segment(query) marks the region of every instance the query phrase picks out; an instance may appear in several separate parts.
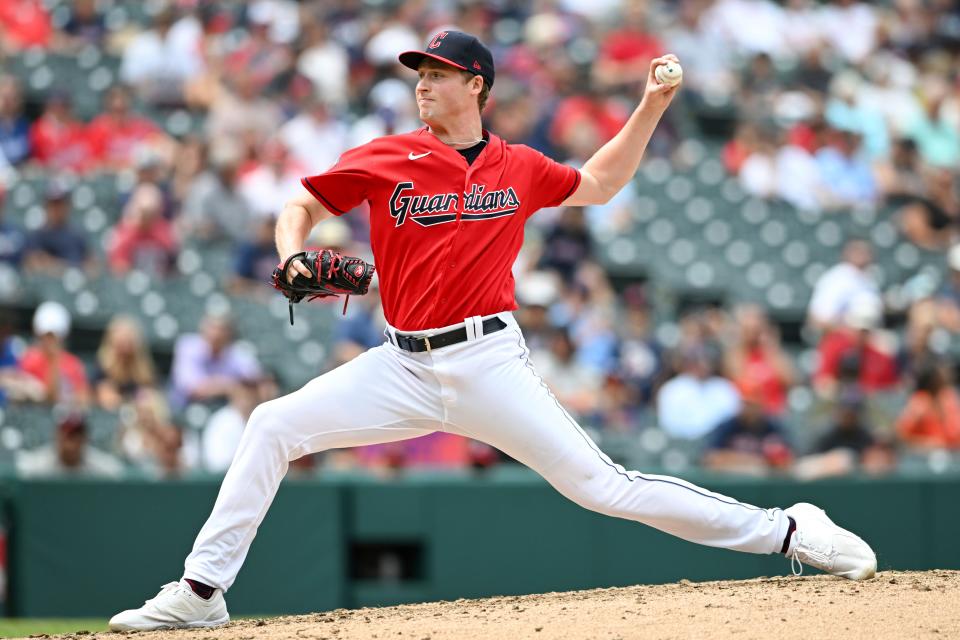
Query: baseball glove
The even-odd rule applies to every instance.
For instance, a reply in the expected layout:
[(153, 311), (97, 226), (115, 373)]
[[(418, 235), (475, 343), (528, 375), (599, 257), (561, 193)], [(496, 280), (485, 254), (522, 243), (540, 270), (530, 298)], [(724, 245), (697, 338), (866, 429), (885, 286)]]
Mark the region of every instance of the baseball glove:
[[(375, 271), (375, 266), (359, 258), (346, 256), (327, 249), (317, 249), (292, 254), (274, 269), (271, 284), (288, 298), (291, 326), (293, 322), (293, 304), (301, 302), (305, 298), (312, 300), (319, 298), (346, 296), (343, 310), (344, 314), (350, 295), (363, 295), (368, 292), (370, 283)], [(313, 275), (309, 278), (299, 273), (289, 282), (286, 275), (292, 262), (299, 259)]]

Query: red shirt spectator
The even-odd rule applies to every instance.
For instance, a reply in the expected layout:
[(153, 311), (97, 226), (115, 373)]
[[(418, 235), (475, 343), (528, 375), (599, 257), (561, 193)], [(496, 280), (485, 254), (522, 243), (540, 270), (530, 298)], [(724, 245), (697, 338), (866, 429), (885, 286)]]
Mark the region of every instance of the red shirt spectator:
[(71, 112), (68, 97), (64, 94), (54, 94), (48, 100), (44, 113), (32, 126), (29, 133), (33, 159), (46, 168), (59, 171), (65, 170), (79, 172), (84, 172), (92, 167), (95, 161), (94, 152), (84, 124), (76, 119)]
[(889, 354), (879, 349), (871, 340), (868, 333), (865, 329), (862, 335), (845, 327), (828, 333), (821, 342), (818, 348), (820, 363), (818, 370), (814, 377), (815, 383), (819, 385), (839, 380), (847, 375), (854, 376), (864, 390), (870, 392), (888, 389), (898, 383), (898, 373), (895, 359)]
[(53, 404), (62, 403), (71, 403), (84, 407), (88, 404), (90, 397), (90, 389), (84, 366), (80, 359), (65, 350), (63, 343), (69, 333), (71, 320), (68, 311), (58, 302), (46, 301), (38, 307), (33, 319), (33, 328), (38, 340), (24, 352), (19, 364), (21, 370), (43, 383), (46, 401)]
[(106, 100), (107, 112), (94, 119), (89, 125), (88, 135), (94, 151), (99, 162), (109, 168), (123, 168), (132, 166), (137, 147), (162, 134), (154, 123), (131, 112), (129, 108), (129, 97), (124, 87), (114, 87), (108, 94)]
[(586, 96), (572, 96), (561, 101), (557, 107), (550, 129), (550, 138), (554, 143), (564, 145), (573, 131), (585, 123), (596, 128), (598, 139), (604, 141), (613, 138), (625, 124), (629, 116), (622, 106), (612, 101), (597, 99)]
[(134, 192), (124, 210), (123, 217), (115, 229), (108, 255), (110, 266), (116, 273), (123, 273), (135, 266), (151, 274), (164, 275), (170, 270), (175, 259), (177, 246), (171, 223), (162, 216), (163, 196), (159, 188), (151, 184), (141, 184)]
[(0, 4), (0, 40), (4, 40), (16, 50), (33, 47), (47, 48), (51, 42), (52, 31), (50, 16), (40, 0), (3, 0)]

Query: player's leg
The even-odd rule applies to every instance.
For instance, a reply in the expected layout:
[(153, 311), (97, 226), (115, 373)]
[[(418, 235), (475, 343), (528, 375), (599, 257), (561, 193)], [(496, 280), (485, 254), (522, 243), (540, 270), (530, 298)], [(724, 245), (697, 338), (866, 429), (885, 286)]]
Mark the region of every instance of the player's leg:
[[(258, 406), (249, 418), (237, 451), (222, 484), (217, 500), (185, 563), (184, 581), (171, 584), (146, 606), (118, 614), (111, 622), (111, 628), (118, 630), (156, 628), (160, 626), (200, 626), (225, 622), (226, 611), (221, 594), (232, 586), (257, 531), (292, 460), (322, 450), (390, 442), (429, 434), (439, 428), (438, 385), (428, 376), (414, 370), (421, 365), (414, 361), (402, 363), (392, 348), (378, 347), (315, 379), (297, 391)], [(188, 586), (187, 579), (215, 588), (212, 598), (203, 602)]]
[(368, 351), (349, 362), (313, 380), (297, 391), (259, 405), (252, 413), (233, 461), (225, 477), (212, 513), (198, 535), (194, 547), (185, 564), (185, 576), (225, 590), (231, 586), (291, 460), (324, 450), (382, 443), (426, 435), (440, 428), (436, 394), (424, 381), (430, 380), (425, 376), (416, 377), (401, 365), (393, 351), (383, 346)]
[[(493, 445), (541, 474), (561, 493), (583, 507), (605, 514), (637, 521), (690, 541), (706, 545), (762, 554), (783, 552), (791, 520), (783, 510), (760, 508), (671, 477), (629, 471), (611, 461), (565, 411), (533, 369), (519, 329), (514, 324), (449, 357), (457, 360), (456, 368), (488, 375), (474, 373), (468, 390), (460, 395), (460, 403), (450, 414), (451, 428)], [(804, 512), (796, 525), (813, 520)], [(811, 541), (816, 522), (807, 531), (807, 539)]]

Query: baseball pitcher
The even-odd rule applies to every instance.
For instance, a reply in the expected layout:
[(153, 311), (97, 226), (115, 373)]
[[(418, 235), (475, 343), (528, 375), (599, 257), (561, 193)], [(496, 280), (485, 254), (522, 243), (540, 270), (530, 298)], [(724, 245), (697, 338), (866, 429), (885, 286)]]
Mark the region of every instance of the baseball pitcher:
[(482, 128), (481, 111), (496, 77), (492, 54), (474, 35), (446, 30), (433, 37), (424, 50), (400, 53), (399, 61), (419, 74), (415, 95), (424, 127), (410, 133), (386, 136), (346, 152), (328, 172), (303, 178), (303, 193), (286, 204), (275, 227), (280, 263), (274, 282), (294, 303), (307, 295), (363, 294), (374, 271), (371, 264), (327, 251), (303, 252), (304, 239), (316, 224), (369, 202), (371, 238), (387, 325), (386, 342), (283, 397), (261, 404), (252, 414), (211, 513), (186, 560), (182, 580), (168, 584), (144, 606), (117, 614), (109, 623), (112, 630), (218, 626), (230, 620), (223, 595), (231, 587), (291, 460), (319, 451), (413, 438), (441, 430), (486, 442), (539, 473), (564, 496), (588, 509), (648, 525), (691, 542), (759, 554), (785, 554), (800, 571), (801, 562), (852, 580), (870, 579), (876, 571), (876, 556), (863, 540), (833, 523), (821, 509), (803, 502), (786, 509), (757, 507), (674, 478), (629, 471), (611, 461), (558, 402), (536, 371), (512, 311), (516, 308), (511, 268), (521, 247), (526, 219), (544, 207), (602, 205), (634, 176), (650, 136), (680, 85), (658, 81), (658, 66), (680, 66), (674, 55), (652, 60), (643, 97), (623, 129), (578, 170), (557, 163), (525, 145), (511, 144)]

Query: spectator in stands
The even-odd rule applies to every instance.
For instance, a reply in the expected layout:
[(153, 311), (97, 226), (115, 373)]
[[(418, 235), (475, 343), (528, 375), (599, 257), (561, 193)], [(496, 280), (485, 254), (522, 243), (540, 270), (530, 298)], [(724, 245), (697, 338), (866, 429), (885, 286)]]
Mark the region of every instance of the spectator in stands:
[(287, 45), (272, 38), (271, 30), (278, 17), (276, 3), (268, 2), (255, 2), (247, 10), (248, 27), (244, 38), (227, 57), (225, 63), (226, 74), (247, 73), (256, 92), (262, 93), (271, 88), (275, 88), (289, 76), (294, 60), (292, 53)]
[(602, 379), (595, 403), (593, 411), (585, 416), (584, 422), (608, 432), (633, 433), (644, 427), (638, 395), (636, 388), (628, 383), (620, 373), (607, 373)]
[(547, 350), (553, 331), (549, 310), (557, 302), (561, 285), (555, 274), (542, 271), (532, 271), (518, 278), (516, 289), (517, 300), (520, 306), (518, 313), (518, 323), (522, 329), (529, 349), (534, 352)]
[(592, 257), (591, 237), (587, 228), (583, 207), (565, 207), (557, 223), (547, 233), (543, 243), (543, 249), (537, 268), (556, 271), (565, 282), (570, 282), (579, 266)]
[(819, 367), (814, 376), (814, 387), (821, 396), (829, 398), (835, 398), (840, 388), (849, 385), (858, 387), (867, 393), (889, 390), (899, 383), (899, 373), (894, 356), (874, 334), (883, 321), (881, 303), (870, 293), (858, 295), (850, 301), (844, 316), (845, 324), (831, 331), (823, 337), (818, 347)]
[(922, 158), (931, 166), (956, 170), (960, 162), (960, 123), (950, 121), (942, 108), (947, 97), (950, 88), (942, 81), (928, 82), (926, 99), (923, 112), (919, 113), (909, 128), (908, 134), (915, 142)]
[(920, 365), (915, 374), (915, 388), (897, 422), (897, 432), (901, 440), (912, 448), (921, 449), (939, 448), (960, 449), (960, 395), (951, 383), (949, 370), (944, 362), (928, 361)]
[(137, 269), (155, 277), (162, 277), (170, 274), (175, 266), (178, 249), (178, 243), (174, 236), (172, 223), (163, 217), (163, 194), (157, 186), (146, 183), (138, 186), (124, 208), (121, 219), (114, 230), (108, 253), (108, 261), (115, 274), (122, 275), (132, 269)]
[(864, 396), (854, 388), (847, 388), (837, 399), (833, 422), (824, 435), (816, 442), (812, 454), (798, 460), (795, 466), (795, 473), (800, 479), (809, 480), (824, 477), (850, 474), (860, 469), (872, 473), (883, 473), (892, 469), (895, 462), (892, 448), (889, 443), (875, 436), (873, 430), (864, 418)]
[(10, 335), (14, 329), (9, 323), (4, 322), (0, 331), (0, 407), (5, 407), (8, 401), (17, 401), (40, 402), (44, 400), (46, 390), (44, 385), (38, 380), (21, 369), (19, 363), (19, 359), (22, 352), (22, 341), (18, 336)]
[(26, 236), (21, 229), (5, 220), (5, 212), (6, 192), (0, 180), (0, 265), (5, 265), (14, 268), (19, 268), (23, 260), (26, 243)]
[(912, 242), (928, 250), (942, 250), (956, 240), (960, 223), (960, 185), (957, 181), (957, 176), (948, 168), (929, 168), (921, 174), (922, 180), (918, 195), (897, 198), (904, 203), (899, 209), (900, 225), (903, 232)]
[(915, 142), (908, 138), (898, 138), (893, 141), (891, 152), (888, 158), (880, 160), (875, 167), (875, 177), (879, 188), (886, 201), (893, 203), (920, 198), (925, 189), (922, 163)]
[(117, 478), (123, 476), (123, 465), (112, 456), (89, 445), (87, 425), (82, 415), (70, 414), (60, 419), (57, 424), (54, 443), (29, 451), (20, 452), (16, 461), (17, 473), (24, 478), (51, 477), (72, 477), (79, 476)]
[(936, 297), (936, 320), (938, 325), (953, 333), (960, 333), (960, 244), (955, 244), (947, 253), (947, 262), (948, 270), (946, 281)]
[(58, 46), (66, 50), (76, 50), (86, 46), (101, 47), (107, 33), (104, 16), (98, 9), (96, 0), (75, 0), (69, 5), (70, 11), (69, 17), (60, 35), (60, 42)]
[(171, 402), (175, 409), (182, 409), (189, 402), (221, 402), (227, 398), (233, 385), (243, 378), (257, 377), (260, 373), (260, 366), (255, 357), (246, 349), (234, 341), (232, 322), (225, 315), (209, 314), (201, 320), (200, 333), (181, 335), (175, 343), (171, 377)]
[(296, 69), (298, 73), (309, 79), (313, 86), (315, 95), (321, 96), (331, 104), (342, 106), (347, 103), (349, 91), (349, 81), (350, 59), (346, 48), (335, 39), (330, 37), (331, 26), (327, 22), (327, 18), (323, 10), (315, 6), (307, 9), (310, 15), (303, 25), (304, 29), (303, 47), (296, 61)]
[(241, 242), (235, 252), (233, 272), (227, 284), (228, 289), (237, 294), (250, 296), (264, 300), (269, 299), (276, 291), (266, 285), (272, 281), (272, 273), (278, 262), (278, 257), (274, 241), (276, 217), (268, 216), (257, 220), (254, 226), (254, 236)]
[(5, 159), (5, 164), (18, 165), (25, 161), (30, 155), (29, 123), (23, 112), (22, 94), (19, 82), (13, 76), (0, 76), (0, 155)]
[(123, 403), (133, 401), (140, 391), (156, 386), (158, 381), (152, 357), (143, 337), (140, 325), (132, 316), (118, 315), (112, 318), (106, 329), (100, 346), (97, 351), (95, 368), (92, 376), (97, 404), (108, 411), (116, 411)]
[(738, 391), (730, 381), (717, 375), (707, 349), (702, 346), (694, 346), (686, 349), (681, 355), (681, 372), (662, 386), (656, 399), (659, 425), (671, 437), (694, 440), (709, 434), (720, 424), (738, 413), (741, 403)]
[(720, 423), (710, 435), (703, 461), (704, 466), (711, 470), (757, 475), (765, 475), (774, 470), (785, 470), (791, 465), (793, 457), (792, 449), (782, 426), (766, 410), (767, 394), (762, 385), (748, 383), (740, 384), (742, 404), (738, 414)]
[(237, 69), (227, 80), (228, 87), (218, 93), (210, 109), (206, 124), (207, 134), (213, 144), (223, 140), (239, 142), (244, 150), (244, 156), (248, 152), (253, 152), (261, 143), (278, 130), (282, 121), (282, 115), (275, 101), (269, 99), (261, 93), (251, 72), (245, 69)]
[(597, 397), (601, 387), (602, 379), (596, 372), (577, 361), (576, 345), (567, 329), (559, 328), (554, 330), (546, 351), (531, 352), (531, 357), (544, 381), (561, 403), (575, 416), (586, 416), (596, 408)]
[(177, 20), (176, 10), (173, 5), (167, 4), (152, 19), (151, 28), (137, 34), (124, 49), (120, 75), (121, 79), (136, 90), (141, 99), (146, 103), (166, 107), (184, 105), (184, 84), (203, 72), (204, 64), (201, 53), (202, 30), (199, 21), (189, 15)]
[(310, 96), (306, 101), (301, 112), (283, 125), (279, 132), (279, 139), (290, 151), (292, 161), (301, 167), (308, 168), (310, 172), (322, 172), (331, 167), (337, 160), (342, 152), (348, 148), (347, 142), (349, 130), (345, 123), (331, 111), (331, 106), (317, 96)]
[(260, 381), (255, 378), (245, 378), (239, 380), (229, 391), (229, 403), (212, 414), (203, 430), (201, 441), (201, 461), (204, 469), (211, 472), (222, 473), (229, 468), (248, 419), (257, 405), (266, 400), (261, 391)]
[(262, 146), (257, 154), (258, 164), (241, 177), (239, 191), (247, 200), (255, 216), (271, 216), (277, 214), (277, 203), (288, 201), (304, 189), (299, 179), (308, 171), (293, 159), (284, 143), (278, 139), (271, 139)]
[(663, 348), (651, 332), (650, 309), (647, 308), (645, 300), (630, 304), (631, 292), (624, 292), (624, 299), (628, 302), (623, 321), (619, 326), (618, 355), (618, 369), (626, 384), (632, 389), (634, 400), (644, 406), (652, 403), (654, 390), (663, 374)]
[(228, 140), (213, 144), (210, 151), (210, 168), (195, 178), (188, 190), (180, 219), (180, 231), (182, 236), (207, 241), (221, 240), (225, 238), (240, 241), (247, 240), (253, 219), (253, 209), (239, 189), (238, 173), (242, 157), (239, 144)]
[(650, 61), (664, 53), (663, 45), (647, 24), (648, 3), (642, 2), (627, 2), (622, 5), (620, 19), (615, 28), (602, 39), (599, 50), (592, 69), (592, 73), (599, 86), (605, 88), (620, 88), (625, 91), (636, 91), (637, 86), (643, 86), (648, 74)]
[(131, 98), (129, 89), (121, 85), (113, 85), (104, 97), (104, 112), (92, 120), (88, 127), (88, 134), (99, 164), (104, 170), (117, 171), (133, 166), (138, 147), (154, 145), (160, 147), (167, 145), (168, 141), (158, 126), (148, 119), (137, 115), (131, 108)]
[(180, 476), (195, 463), (197, 456), (195, 443), (192, 447), (185, 446), (184, 434), (171, 420), (170, 409), (162, 393), (152, 388), (142, 388), (135, 395), (132, 402), (122, 408), (120, 429), (118, 433), (118, 447), (127, 461), (152, 478), (167, 479)]
[(770, 321), (763, 309), (757, 305), (744, 305), (734, 310), (733, 318), (735, 337), (726, 352), (725, 362), (727, 375), (738, 386), (755, 390), (762, 398), (763, 408), (766, 413), (781, 417), (787, 409), (787, 393), (795, 378), (793, 367), (782, 347), (777, 329)]
[(349, 361), (371, 348), (383, 343), (386, 324), (383, 314), (379, 292), (378, 281), (374, 280), (367, 295), (350, 302), (350, 310), (346, 317), (341, 319), (336, 325), (331, 352), (333, 363), (338, 365)]
[(71, 189), (65, 181), (53, 180), (46, 187), (46, 218), (43, 226), (29, 234), (24, 254), (24, 265), (25, 269), (59, 277), (66, 268), (71, 267), (82, 268), (90, 272), (94, 267), (93, 257), (89, 251), (84, 234), (69, 223)]
[(33, 159), (46, 170), (58, 172), (84, 173), (93, 167), (96, 159), (84, 124), (73, 115), (69, 94), (58, 90), (47, 97), (43, 114), (30, 128), (30, 142)]
[(44, 385), (44, 402), (84, 409), (89, 405), (91, 397), (90, 387), (84, 365), (78, 357), (66, 350), (65, 343), (70, 331), (71, 319), (68, 310), (57, 302), (46, 301), (37, 308), (33, 318), (33, 326), (36, 342), (25, 351), (20, 361), (20, 368)]
[(841, 262), (823, 273), (814, 287), (808, 310), (808, 322), (812, 327), (823, 330), (842, 325), (845, 311), (851, 300), (861, 294), (872, 294), (879, 300), (879, 287), (868, 271), (873, 259), (871, 244), (861, 239), (852, 239), (847, 242), (843, 250)]
[(815, 157), (820, 169), (820, 175), (828, 177), (823, 181), (824, 190), (829, 198), (829, 204), (835, 207), (847, 207), (859, 204), (871, 204), (878, 198), (878, 192), (870, 164), (864, 154), (861, 137), (858, 133), (833, 129), (828, 129), (824, 146), (816, 152)]

